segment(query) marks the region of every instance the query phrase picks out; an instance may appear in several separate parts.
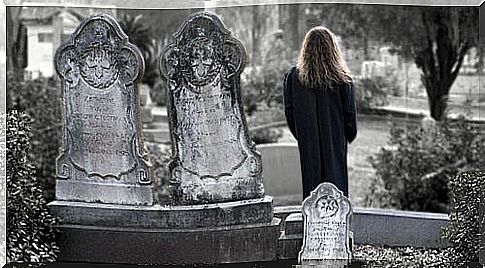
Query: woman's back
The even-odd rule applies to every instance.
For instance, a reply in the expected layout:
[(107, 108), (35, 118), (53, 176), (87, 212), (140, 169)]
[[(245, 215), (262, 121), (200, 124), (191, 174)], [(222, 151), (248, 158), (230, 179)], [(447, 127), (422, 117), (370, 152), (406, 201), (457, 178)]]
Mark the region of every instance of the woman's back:
[[(347, 145), (356, 137), (356, 117), (353, 84), (331, 33), (323, 27), (318, 27), (311, 30), (306, 37), (297, 67), (293, 67), (286, 75), (284, 89), (285, 113), (290, 130), (298, 141), (302, 171), (304, 198), (320, 183), (325, 181), (334, 183), (348, 197)], [(318, 46), (319, 42), (323, 44), (323, 49)], [(316, 57), (310, 53), (317, 53)]]

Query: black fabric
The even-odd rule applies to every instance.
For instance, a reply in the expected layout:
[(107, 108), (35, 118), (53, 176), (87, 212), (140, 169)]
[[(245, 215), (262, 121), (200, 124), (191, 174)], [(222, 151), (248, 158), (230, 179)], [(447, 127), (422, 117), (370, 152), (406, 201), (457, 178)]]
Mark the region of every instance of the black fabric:
[(324, 181), (334, 183), (348, 198), (347, 144), (353, 141), (357, 135), (355, 102), (354, 93), (354, 84), (341, 84), (331, 88), (308, 89), (298, 80), (298, 70), (294, 66), (286, 75), (283, 90), (286, 118), (290, 131), (297, 140), (300, 155), (303, 189), (303, 198), (309, 196), (311, 191)]

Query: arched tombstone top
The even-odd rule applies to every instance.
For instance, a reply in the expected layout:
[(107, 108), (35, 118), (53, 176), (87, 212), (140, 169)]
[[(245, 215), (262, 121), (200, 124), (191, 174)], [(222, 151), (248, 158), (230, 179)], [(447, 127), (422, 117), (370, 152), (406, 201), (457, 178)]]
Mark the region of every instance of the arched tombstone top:
[(55, 61), (56, 70), (61, 80), (62, 89), (63, 119), (64, 124), (60, 154), (56, 161), (58, 182), (56, 190), (56, 198), (61, 200), (129, 204), (152, 204), (149, 164), (146, 160), (142, 140), (137, 81), (144, 73), (144, 61), (137, 47), (131, 44), (116, 21), (107, 14), (93, 16), (83, 21), (65, 44), (56, 50)]
[(243, 44), (237, 39), (232, 36), (230, 32), (216, 15), (208, 12), (202, 12), (191, 15), (174, 35), (174, 42), (164, 50), (163, 56), (160, 62), (160, 68), (163, 76), (171, 82), (169, 86), (171, 90), (175, 90), (179, 89), (181, 85), (186, 86), (191, 90), (195, 91), (200, 90), (207, 84), (216, 82), (217, 76), (220, 74), (224, 78), (225, 86), (230, 86), (228, 81), (234, 77), (238, 79), (246, 64), (246, 52)]
[(72, 85), (76, 84), (80, 77), (90, 86), (97, 89), (105, 89), (112, 85), (115, 81), (119, 80), (126, 85), (131, 85), (144, 75), (144, 61), (138, 48), (129, 42), (128, 38), (119, 25), (113, 18), (105, 14), (100, 15), (95, 15), (88, 19), (82, 22), (66, 43), (56, 51), (55, 60), (55, 67), (58, 74), (66, 82)]
[(172, 192), (177, 202), (183, 204), (209, 203), (257, 198), (264, 196), (261, 171), (261, 156), (250, 139), (241, 101), (240, 76), (246, 63), (246, 52), (243, 44), (232, 35), (216, 15), (208, 12), (199, 12), (188, 17), (181, 27), (174, 35), (172, 43), (165, 48), (160, 60), (160, 70), (167, 81), (168, 89), (168, 108), (172, 145), (172, 160), (169, 165)]
[(299, 255), (299, 259), (302, 264), (309, 264), (320, 265), (332, 263), (345, 263), (350, 260), (352, 256), (351, 249), (351, 230), (352, 208), (349, 201), (337, 187), (333, 183), (325, 182), (317, 186), (306, 199), (302, 202), (302, 210), (304, 226), (304, 231), (303, 244)]

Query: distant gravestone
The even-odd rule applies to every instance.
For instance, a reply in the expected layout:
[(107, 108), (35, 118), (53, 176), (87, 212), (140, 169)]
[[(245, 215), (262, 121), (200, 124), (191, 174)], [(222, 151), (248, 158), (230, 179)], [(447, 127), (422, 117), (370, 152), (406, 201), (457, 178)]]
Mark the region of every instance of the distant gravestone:
[(330, 183), (322, 183), (316, 189), (312, 191), (310, 196), (303, 201), (302, 208), (304, 223), (304, 232), (302, 248), (299, 254), (299, 259), (302, 265), (316, 265), (324, 267), (342, 267), (348, 264), (351, 258), (351, 225), (352, 209), (348, 200), (334, 184)]
[(149, 163), (145, 160), (142, 140), (137, 81), (143, 74), (143, 60), (138, 49), (128, 42), (128, 38), (114, 19), (107, 15), (96, 15), (82, 22), (68, 42), (57, 50), (55, 58), (55, 68), (62, 81), (64, 124), (60, 154), (57, 160), (57, 171), (56, 200), (63, 200), (123, 204), (152, 204)]
[(173, 150), (172, 161), (169, 165), (172, 194), (178, 204), (199, 204), (239, 200), (264, 197), (264, 192), (262, 180), (261, 158), (249, 136), (241, 102), (240, 83), (240, 75), (246, 63), (246, 52), (241, 42), (232, 36), (216, 15), (206, 12), (193, 14), (188, 18), (178, 32), (174, 34), (174, 41), (165, 49), (160, 65), (162, 73), (168, 81), (169, 98), (168, 105), (169, 121)]

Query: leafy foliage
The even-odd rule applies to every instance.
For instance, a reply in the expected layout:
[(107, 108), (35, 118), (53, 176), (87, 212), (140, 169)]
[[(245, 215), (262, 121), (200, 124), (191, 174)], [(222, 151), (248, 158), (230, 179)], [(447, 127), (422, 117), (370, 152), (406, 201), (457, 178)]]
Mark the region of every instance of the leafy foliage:
[(150, 95), (152, 99), (153, 102), (158, 106), (166, 106), (167, 104), (168, 99), (167, 88), (166, 80), (161, 78), (154, 83), (153, 90), (150, 91)]
[(291, 52), (282, 42), (279, 36), (275, 35), (274, 38), (263, 44), (261, 49), (263, 53), (263, 64), (259, 66), (247, 68), (241, 77), (241, 83), (242, 99), (245, 112), (250, 130), (255, 128), (258, 130), (250, 131), (251, 138), (256, 144), (276, 142), (282, 135), (282, 131), (272, 124), (280, 122), (285, 120), (283, 112), (283, 82), (285, 73), (291, 68)]
[(449, 178), (463, 171), (478, 168), (483, 165), (485, 160), (481, 156), (485, 155), (485, 138), (477, 127), (467, 123), (463, 116), (456, 120), (447, 119), (442, 122), (432, 123), (424, 123), (420, 125), (409, 125), (405, 128), (394, 125), (390, 130), (389, 148), (381, 148), (378, 154), (370, 159), (372, 165), (376, 170), (378, 177), (375, 182), (370, 196), (382, 204), (387, 204), (398, 209), (419, 211), (440, 212), (447, 212), (449, 204), (449, 190), (447, 186)]
[(155, 202), (162, 205), (166, 204), (170, 202), (169, 189), (169, 184), (168, 180), (170, 176), (169, 171), (168, 173), (167, 165), (170, 160), (171, 153), (170, 146), (156, 143), (145, 143), (146, 145), (149, 158), (152, 168), (153, 190)]
[(380, 106), (384, 106), (388, 104), (388, 96), (394, 95), (398, 95), (400, 91), (399, 79), (394, 73), (390, 72), (386, 72), (386, 75), (380, 76), (376, 76), (365, 78), (359, 78), (355, 79), (355, 91), (356, 105), (359, 113), (365, 113), (369, 111), (372, 107)]
[(30, 135), (30, 119), (26, 114), (11, 110), (7, 116), (7, 212), (7, 262), (19, 262), (42, 263), (55, 261), (58, 253), (58, 248), (55, 241), (55, 231), (52, 226), (58, 222), (49, 212), (46, 201), (43, 196), (43, 191), (41, 186), (35, 177), (35, 168), (29, 164), (28, 158), (28, 154)]
[(158, 50), (158, 46), (153, 36), (153, 31), (149, 25), (143, 19), (143, 15), (132, 16), (126, 13), (122, 13), (119, 19), (118, 19), (120, 26), (125, 34), (129, 37), (129, 41), (138, 47), (145, 61), (145, 73), (141, 80), (142, 83), (146, 83), (152, 88), (160, 75), (157, 66), (157, 59), (159, 55)]
[(408, 247), (394, 247), (370, 245), (356, 245), (353, 254), (356, 261), (354, 262), (362, 261), (363, 265), (360, 267), (379, 268), (393, 268), (397, 267), (416, 268), (450, 268), (455, 267), (451, 262), (451, 252), (448, 248), (440, 249), (431, 249)]
[(29, 157), (36, 168), (36, 177), (41, 184), (45, 191), (45, 196), (49, 202), (54, 199), (55, 177), (55, 166), (54, 162), (58, 155), (58, 149), (60, 145), (61, 122), (60, 87), (58, 83), (53, 79), (41, 78), (34, 80), (24, 80), (20, 74), (8, 73), (7, 78), (7, 92), (9, 92), (7, 102), (7, 106), (24, 112), (32, 118), (32, 136), (29, 150), (30, 154)]
[(483, 204), (483, 195), (485, 191), (485, 173), (478, 171), (466, 172), (453, 177), (450, 181), (449, 186), (451, 193), (452, 208), (450, 215), (450, 221), (445, 233), (445, 237), (449, 240), (454, 253), (454, 262), (460, 263), (479, 262), (479, 253), (481, 241), (481, 233), (480, 229), (485, 223), (485, 218), (483, 214), (483, 206), (482, 209), (482, 215), (480, 215), (480, 208)]
[(274, 126), (271, 124), (284, 121), (284, 114), (282, 109), (273, 107), (269, 107), (264, 103), (260, 103), (250, 116), (247, 119), (249, 127), (250, 135), (251, 139), (257, 144), (274, 143), (278, 141), (278, 139), (282, 137), (282, 129), (277, 126)]
[(324, 9), (322, 20), (344, 39), (361, 38), (365, 50), (369, 40), (389, 44), (393, 46), (395, 53), (407, 59), (413, 59), (416, 64), (423, 72), (421, 79), (428, 95), (431, 116), (438, 121), (444, 118), (447, 105), (449, 91), (459, 72), (465, 55), (471, 48), (478, 45), (478, 7), (431, 7), (403, 6), (399, 8), (383, 5), (314, 5), (313, 8)]

